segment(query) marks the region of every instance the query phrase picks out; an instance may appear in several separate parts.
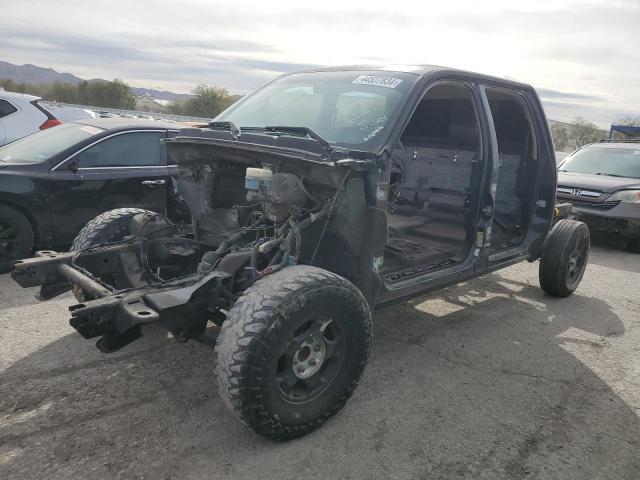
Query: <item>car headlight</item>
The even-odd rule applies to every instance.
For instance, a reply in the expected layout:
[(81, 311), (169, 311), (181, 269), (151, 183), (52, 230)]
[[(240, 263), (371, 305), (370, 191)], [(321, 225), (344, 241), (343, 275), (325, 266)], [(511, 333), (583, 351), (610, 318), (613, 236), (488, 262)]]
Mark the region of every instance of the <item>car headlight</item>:
[(622, 190), (614, 193), (607, 201), (617, 201), (625, 203), (640, 203), (640, 190)]

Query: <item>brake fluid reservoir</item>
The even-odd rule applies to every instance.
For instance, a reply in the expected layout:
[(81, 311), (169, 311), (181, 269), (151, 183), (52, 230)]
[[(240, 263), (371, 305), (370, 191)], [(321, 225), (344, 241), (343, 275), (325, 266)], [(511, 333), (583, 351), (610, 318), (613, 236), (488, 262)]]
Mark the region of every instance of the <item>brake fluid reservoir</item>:
[(248, 190), (270, 190), (271, 188), (273, 173), (270, 168), (265, 167), (261, 168), (255, 168), (249, 167), (246, 169), (245, 184), (245, 188)]

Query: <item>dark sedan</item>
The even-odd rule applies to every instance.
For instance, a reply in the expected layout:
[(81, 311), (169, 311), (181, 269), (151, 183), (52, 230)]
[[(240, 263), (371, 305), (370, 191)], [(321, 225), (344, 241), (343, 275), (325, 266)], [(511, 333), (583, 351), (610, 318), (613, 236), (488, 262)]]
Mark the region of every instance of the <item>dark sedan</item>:
[(69, 123), (34, 134), (0, 148), (0, 271), (8, 269), (12, 260), (30, 255), (34, 247), (45, 248), (70, 244), (77, 233), (87, 222), (101, 212), (120, 207), (136, 207), (167, 213), (173, 194), (170, 177), (176, 167), (168, 165), (165, 150), (161, 140), (178, 132), (175, 124), (158, 121), (122, 119), (88, 119)]
[(557, 196), (560, 201), (570, 201), (581, 219), (593, 230), (620, 235), (626, 240), (628, 250), (640, 254), (640, 141), (606, 141), (588, 145), (578, 150), (565, 159), (559, 166)]

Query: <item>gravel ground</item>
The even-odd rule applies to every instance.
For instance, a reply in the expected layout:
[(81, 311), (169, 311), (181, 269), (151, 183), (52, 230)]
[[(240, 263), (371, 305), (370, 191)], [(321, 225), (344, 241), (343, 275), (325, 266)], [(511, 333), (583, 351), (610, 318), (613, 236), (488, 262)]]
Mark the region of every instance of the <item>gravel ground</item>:
[(69, 295), (42, 304), (32, 298), (33, 291), (19, 289), (7, 275), (0, 276), (0, 479), (134, 478), (165, 479), (220, 478), (249, 479), (354, 478), (640, 479), (640, 256), (627, 253), (617, 244), (599, 242), (594, 246), (588, 271), (578, 291), (567, 300), (544, 296), (537, 283), (537, 264), (521, 264), (482, 278), (376, 312), (374, 320), (374, 351), (359, 388), (346, 407), (320, 430), (301, 439), (280, 445), (261, 438), (239, 424), (222, 406), (215, 391), (212, 350), (197, 343), (176, 344), (159, 328), (147, 329), (145, 337), (115, 354), (103, 355), (68, 326), (67, 307), (74, 303)]

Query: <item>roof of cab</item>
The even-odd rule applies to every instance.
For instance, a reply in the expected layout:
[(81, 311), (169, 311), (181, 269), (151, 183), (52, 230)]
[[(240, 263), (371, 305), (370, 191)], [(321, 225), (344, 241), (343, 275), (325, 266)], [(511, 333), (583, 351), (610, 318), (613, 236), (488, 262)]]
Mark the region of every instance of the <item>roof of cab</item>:
[(379, 65), (381, 64), (362, 64), (360, 65), (349, 65), (313, 68), (305, 70), (305, 72), (330, 71), (384, 71), (395, 72), (412, 73), (417, 75), (421, 75), (438, 70), (447, 70), (447, 68), (433, 65), (415, 65), (393, 64)]
[(533, 88), (528, 84), (509, 79), (502, 78), (484, 74), (447, 67), (435, 65), (418, 65), (396, 64), (375, 65), (371, 64), (365, 64), (363, 65), (350, 65), (330, 67), (321, 67), (305, 70), (303, 72), (320, 72), (325, 71), (329, 72), (344, 71), (369, 71), (392, 72), (399, 72), (413, 74), (420, 76), (424, 76), (436, 72), (449, 72), (453, 74), (462, 74), (483, 79), (487, 81), (516, 86), (519, 88)]

